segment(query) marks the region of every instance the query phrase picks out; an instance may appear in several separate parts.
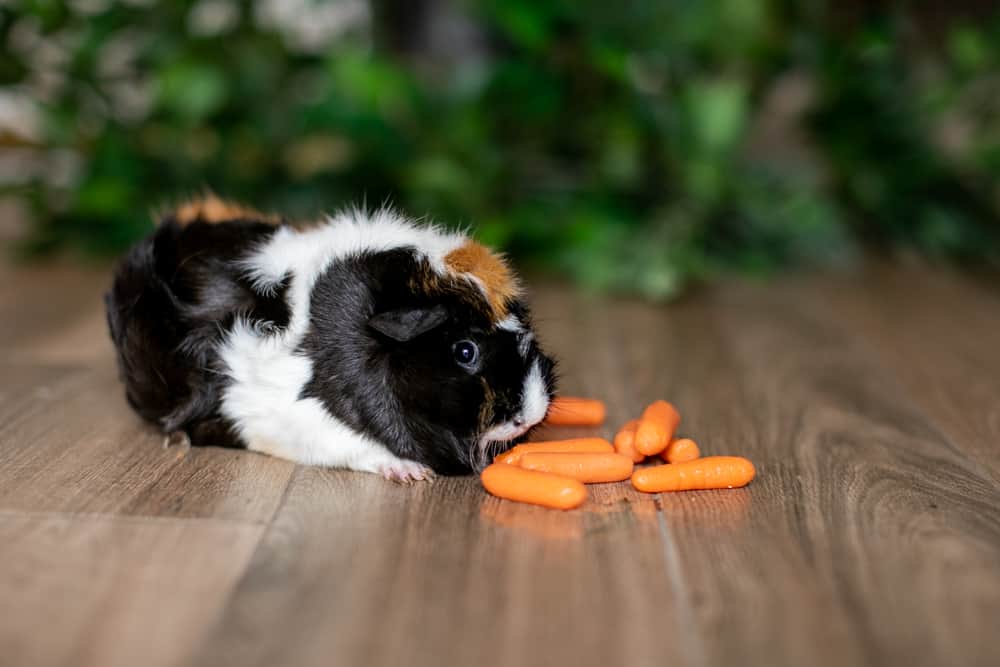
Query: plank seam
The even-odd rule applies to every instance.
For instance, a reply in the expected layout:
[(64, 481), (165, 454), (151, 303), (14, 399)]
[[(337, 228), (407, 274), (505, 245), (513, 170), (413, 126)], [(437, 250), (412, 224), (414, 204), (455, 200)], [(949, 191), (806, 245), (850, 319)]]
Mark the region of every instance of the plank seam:
[(191, 523), (233, 525), (262, 528), (266, 525), (264, 521), (203, 516), (169, 516), (145, 514), (123, 514), (112, 512), (82, 512), (14, 509), (0, 508), (0, 518), (49, 518), (79, 521), (88, 521), (114, 519), (116, 521), (138, 523)]
[(687, 665), (694, 667), (702, 667), (707, 664), (704, 650), (692, 611), (690, 594), (681, 573), (680, 560), (675, 543), (663, 512), (659, 494), (656, 499), (658, 528), (660, 533), (662, 552), (665, 567), (677, 599), (677, 618), (680, 626), (679, 633), (683, 640), (679, 643)]

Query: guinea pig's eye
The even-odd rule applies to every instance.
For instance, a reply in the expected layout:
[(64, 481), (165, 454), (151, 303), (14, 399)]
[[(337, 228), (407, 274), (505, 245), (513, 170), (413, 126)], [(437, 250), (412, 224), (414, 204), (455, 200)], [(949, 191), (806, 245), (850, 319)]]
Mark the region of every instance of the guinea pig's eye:
[(459, 364), (466, 366), (474, 365), (478, 358), (479, 354), (479, 349), (475, 342), (467, 340), (462, 340), (454, 344), (452, 349), (454, 358)]

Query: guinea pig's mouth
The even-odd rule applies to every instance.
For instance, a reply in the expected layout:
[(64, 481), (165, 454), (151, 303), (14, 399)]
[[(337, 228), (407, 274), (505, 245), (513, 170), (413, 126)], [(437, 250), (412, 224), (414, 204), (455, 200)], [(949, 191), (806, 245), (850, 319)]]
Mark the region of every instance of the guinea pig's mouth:
[(486, 467), (493, 456), (508, 448), (514, 441), (527, 433), (541, 422), (527, 423), (516, 421), (512, 421), (494, 425), (479, 436), (473, 456), (473, 468), (478, 471)]
[(507, 422), (492, 427), (480, 436), (479, 440), (481, 448), (487, 447), (491, 444), (499, 442), (509, 442), (527, 433), (535, 424), (526, 424), (515, 422)]

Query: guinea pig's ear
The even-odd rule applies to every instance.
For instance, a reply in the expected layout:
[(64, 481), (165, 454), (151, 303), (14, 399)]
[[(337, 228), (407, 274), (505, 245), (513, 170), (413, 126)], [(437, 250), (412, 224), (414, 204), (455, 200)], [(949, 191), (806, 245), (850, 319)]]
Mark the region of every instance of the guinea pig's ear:
[(431, 308), (403, 308), (384, 312), (375, 315), (369, 319), (369, 324), (372, 328), (388, 337), (398, 341), (405, 342), (431, 330), (443, 323), (447, 318), (447, 311), (443, 306), (438, 305)]

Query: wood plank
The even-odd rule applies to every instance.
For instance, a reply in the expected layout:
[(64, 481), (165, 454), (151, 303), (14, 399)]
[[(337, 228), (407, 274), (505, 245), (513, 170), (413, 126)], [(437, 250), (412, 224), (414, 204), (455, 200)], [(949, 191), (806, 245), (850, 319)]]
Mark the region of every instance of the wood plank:
[(23, 361), (104, 364), (111, 360), (111, 347), (107, 332), (103, 308), (103, 293), (109, 281), (110, 269), (103, 265), (86, 267), (65, 262), (10, 266), (0, 261), (0, 321), (0, 359)]
[(47, 515), (0, 512), (0, 645), (3, 664), (42, 667), (50, 665), (167, 667), (186, 664), (192, 651), (223, 608), (226, 597), (246, 565), (262, 531), (262, 526), (207, 520), (145, 519), (79, 515)]
[(42, 364), (0, 360), (0, 377), (4, 378), (0, 386), (0, 424), (7, 424), (27, 410), (31, 410), (33, 404), (44, 403), (50, 400), (54, 392), (58, 392), (62, 386), (68, 383), (78, 384), (87, 371), (79, 366), (70, 364)]
[[(856, 341), (868, 338), (865, 329), (845, 329), (812, 290), (785, 283), (767, 286), (732, 286), (718, 290), (704, 301), (716, 323), (717, 341), (692, 327), (675, 345), (692, 351), (690, 383), (702, 382), (698, 400), (684, 401), (684, 408), (711, 452), (721, 442), (728, 452), (745, 453), (759, 464), (759, 479), (743, 493), (705, 492), (666, 497), (662, 508), (676, 538), (683, 574), (696, 601), (694, 610), (703, 636), (720, 638), (705, 645), (709, 664), (830, 664), (985, 665), (1000, 662), (1000, 645), (993, 640), (994, 619), (1000, 616), (1000, 494), (993, 481), (979, 474), (910, 400), (878, 360), (868, 357)], [(712, 368), (730, 367), (725, 379)]]
[[(653, 398), (667, 397), (681, 408), (683, 432), (696, 438), (707, 453), (744, 453), (758, 464), (759, 478), (746, 490), (643, 496), (625, 484), (596, 486), (584, 510), (561, 514), (486, 497), (472, 478), (402, 488), (365, 474), (308, 469), (253, 454), (220, 450), (164, 450), (159, 436), (130, 412), (117, 383), (98, 304), (103, 277), (79, 281), (69, 269), (46, 282), (44, 270), (24, 291), (0, 287), (0, 314), (8, 324), (0, 336), (0, 562), (0, 655), (16, 664), (132, 664), (162, 655), (165, 664), (478, 664), (830, 664), (1000, 664), (991, 626), (1000, 615), (1000, 385), (1000, 311), (996, 295), (944, 273), (883, 269), (852, 278), (813, 277), (764, 285), (729, 284), (667, 307), (573, 296), (558, 287), (535, 294), (542, 339), (562, 356), (563, 392), (605, 398), (610, 420), (599, 429), (548, 429), (535, 436), (609, 435)], [(30, 515), (11, 510), (100, 513), (132, 516)], [(273, 515), (257, 554), (252, 546)], [(164, 628), (147, 627), (164, 613)], [(239, 526), (199, 517), (236, 519)]]
[(15, 387), (0, 399), (0, 509), (226, 518), (253, 521), (268, 521), (275, 511), (294, 468), (292, 463), (251, 453), (213, 448), (164, 449), (162, 435), (135, 415), (127, 405), (111, 364), (88, 371), (58, 367), (21, 365), (9, 378)]
[(984, 290), (982, 282), (975, 282), (946, 270), (931, 271), (906, 268), (873, 267), (861, 276), (819, 280), (811, 287), (848, 327), (865, 331), (863, 341), (868, 353), (878, 358), (892, 373), (918, 408), (930, 416), (952, 445), (968, 456), (968, 466), (1000, 485), (1000, 365), (1000, 300), (996, 293)]
[(487, 496), (472, 478), (449, 478), (405, 488), (366, 474), (305, 468), (299, 469), (285, 504), (276, 516), (222, 620), (196, 664), (297, 665), (355, 664), (376, 665), (432, 665), (671, 664), (683, 663), (683, 639), (674, 615), (675, 602), (658, 541), (653, 504), (594, 504), (583, 510), (565, 513), (503, 502)]

